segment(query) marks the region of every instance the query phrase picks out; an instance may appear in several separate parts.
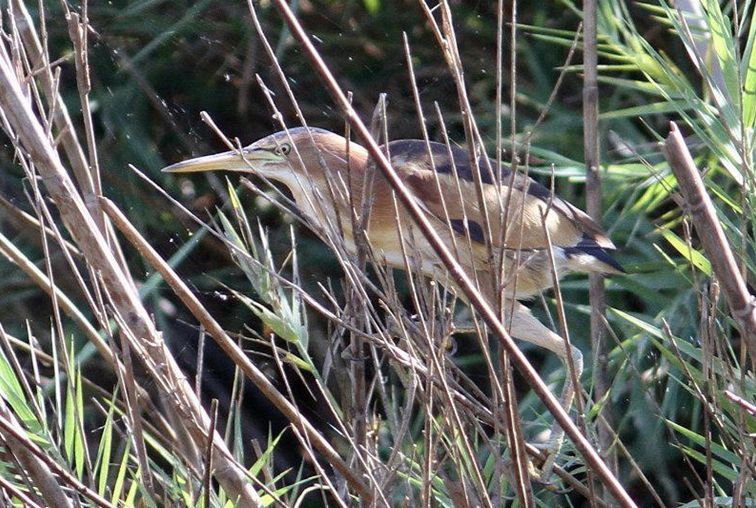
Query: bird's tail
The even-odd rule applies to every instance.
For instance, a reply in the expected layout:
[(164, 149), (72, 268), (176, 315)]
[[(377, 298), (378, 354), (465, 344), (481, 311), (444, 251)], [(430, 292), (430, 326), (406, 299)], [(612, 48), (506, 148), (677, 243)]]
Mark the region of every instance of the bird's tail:
[(627, 272), (624, 269), (616, 260), (612, 258), (607, 249), (599, 245), (594, 241), (590, 239), (584, 239), (573, 247), (567, 247), (563, 249), (569, 271), (584, 272), (592, 272), (608, 274), (622, 274)]

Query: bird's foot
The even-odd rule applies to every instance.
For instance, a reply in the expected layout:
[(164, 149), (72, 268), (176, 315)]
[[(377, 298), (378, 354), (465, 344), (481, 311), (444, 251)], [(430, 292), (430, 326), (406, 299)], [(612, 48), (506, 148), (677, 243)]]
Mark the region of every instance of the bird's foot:
[[(537, 448), (539, 453), (527, 456), (527, 476), (529, 481), (537, 483), (541, 488), (553, 493), (565, 493), (572, 489), (565, 490), (563, 484), (558, 481), (558, 477), (553, 472), (555, 467), (555, 459), (559, 454), (549, 449), (549, 443), (530, 443), (527, 447)], [(509, 458), (505, 463), (507, 467), (511, 468), (515, 467)]]
[[(543, 467), (539, 469), (534, 466), (531, 461), (529, 464), (529, 475), (532, 480), (538, 484), (541, 488), (554, 494), (567, 494), (573, 490), (572, 488), (567, 488), (560, 482), (556, 481), (557, 477), (553, 473), (554, 463), (551, 464), (552, 471), (546, 471)], [(548, 456), (553, 458), (553, 455)], [(544, 464), (545, 467), (548, 464)]]
[(552, 429), (550, 438), (545, 442), (533, 444), (534, 447), (542, 450), (542, 457), (546, 455), (540, 468), (536, 468), (532, 461), (530, 463), (530, 473), (532, 478), (547, 487), (557, 489), (553, 481), (554, 468), (564, 440), (564, 434), (561, 429)]
[(559, 489), (558, 485), (552, 481), (554, 479), (550, 476), (547, 478), (544, 476), (543, 469), (536, 466), (532, 460), (529, 460), (528, 465), (528, 475), (530, 479), (538, 484), (542, 487), (549, 491), (555, 492)]
[(540, 469), (537, 469), (531, 461), (531, 477), (539, 483), (548, 487), (553, 485), (553, 471), (558, 453), (549, 450), (547, 453), (547, 457)]

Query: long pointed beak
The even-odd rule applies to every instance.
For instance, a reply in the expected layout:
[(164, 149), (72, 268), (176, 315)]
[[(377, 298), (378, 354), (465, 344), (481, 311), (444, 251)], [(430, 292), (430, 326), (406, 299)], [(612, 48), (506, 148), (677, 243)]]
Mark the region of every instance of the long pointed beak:
[(272, 153), (264, 150), (244, 150), (241, 156), (238, 151), (232, 151), (200, 157), (176, 163), (163, 169), (162, 172), (171, 173), (187, 173), (211, 171), (217, 171), (219, 170), (241, 172), (255, 172), (254, 166), (259, 165), (261, 166), (273, 162), (278, 162), (281, 158)]

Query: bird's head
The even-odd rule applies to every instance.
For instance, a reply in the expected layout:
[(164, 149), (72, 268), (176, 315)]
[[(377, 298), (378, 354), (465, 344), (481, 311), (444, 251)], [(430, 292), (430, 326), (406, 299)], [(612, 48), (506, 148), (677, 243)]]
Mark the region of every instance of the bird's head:
[[(341, 203), (347, 203), (346, 182), (351, 182), (352, 187), (358, 186), (367, 163), (367, 152), (359, 144), (347, 141), (344, 137), (326, 130), (317, 128), (300, 127), (278, 132), (261, 139), (241, 149), (191, 159), (174, 164), (163, 169), (166, 173), (189, 173), (211, 171), (230, 171), (254, 174), (284, 185), (289, 189), (300, 211), (318, 224), (323, 224), (325, 215), (331, 215), (333, 206), (323, 208), (321, 204), (331, 190)], [(351, 172), (353, 178), (347, 178), (346, 171)]]
[[(318, 128), (299, 127), (278, 132), (261, 139), (241, 149), (196, 158), (180, 162), (164, 168), (162, 172), (173, 173), (188, 173), (220, 170), (255, 174), (285, 184), (291, 188), (298, 179), (317, 181), (326, 177), (325, 168), (334, 171), (341, 171), (347, 167), (347, 142), (345, 138), (337, 134)], [(349, 150), (355, 155), (360, 156), (363, 149), (353, 142)]]

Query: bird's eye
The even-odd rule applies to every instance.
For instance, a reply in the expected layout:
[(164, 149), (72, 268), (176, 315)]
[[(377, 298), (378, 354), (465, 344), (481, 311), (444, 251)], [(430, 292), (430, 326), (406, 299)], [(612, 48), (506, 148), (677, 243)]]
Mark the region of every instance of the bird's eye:
[(283, 143), (276, 147), (275, 152), (276, 154), (286, 156), (291, 152), (291, 146), (287, 143)]

